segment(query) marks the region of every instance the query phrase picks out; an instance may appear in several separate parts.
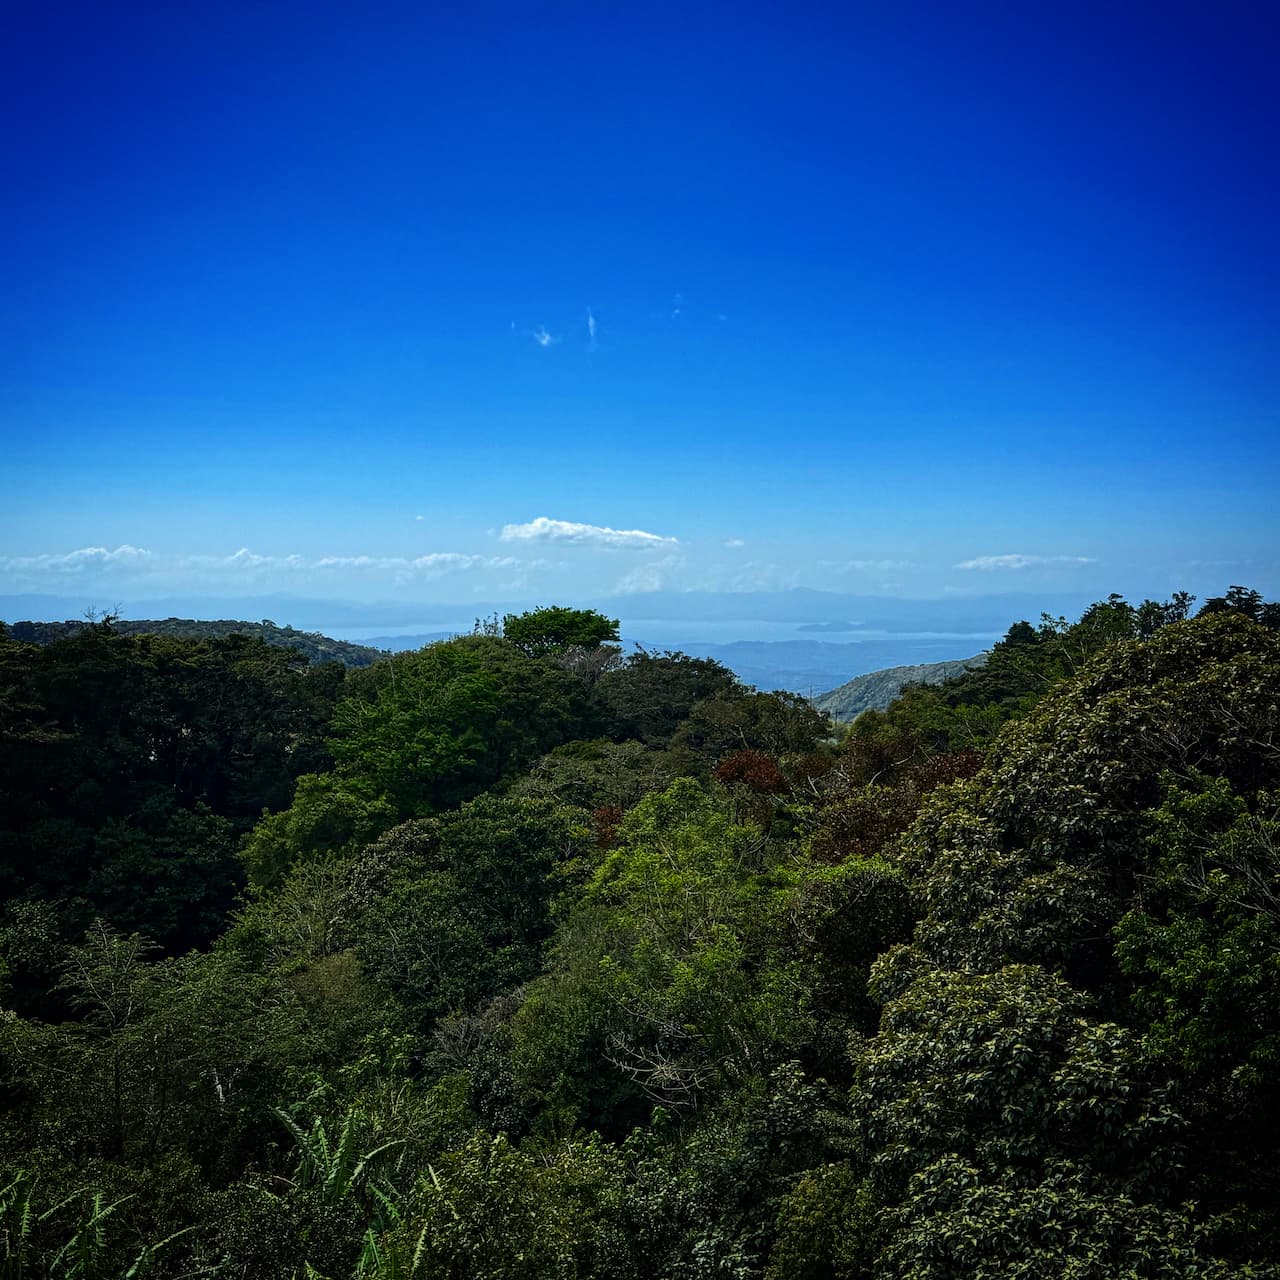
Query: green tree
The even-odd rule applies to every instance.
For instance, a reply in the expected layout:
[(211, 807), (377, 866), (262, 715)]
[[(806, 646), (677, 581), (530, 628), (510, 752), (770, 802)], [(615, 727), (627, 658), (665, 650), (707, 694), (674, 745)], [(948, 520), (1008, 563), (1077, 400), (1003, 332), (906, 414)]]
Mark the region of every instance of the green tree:
[(652, 653), (642, 650), (630, 656), (622, 667), (602, 675), (596, 686), (596, 695), (609, 717), (609, 733), (615, 738), (637, 738), (659, 747), (667, 746), (681, 723), (699, 701), (740, 687), (733, 673), (712, 659), (694, 658), (679, 652)]
[(612, 1148), (593, 1140), (561, 1145), (540, 1160), (513, 1147), (503, 1138), (480, 1134), (430, 1168), (418, 1191), (418, 1208), (388, 1247), (403, 1260), (404, 1275), (417, 1257), (422, 1275), (447, 1280), (637, 1280), (646, 1273), (625, 1230), (625, 1172)]
[(664, 792), (644, 798), (622, 822), (618, 838), (556, 937), (551, 972), (533, 984), (515, 1023), (517, 1060), (533, 1088), (583, 1110), (593, 1122), (617, 1124), (622, 1116), (640, 1114), (645, 1097), (680, 1109), (694, 1106), (718, 1082), (767, 1069), (814, 1035), (795, 961), (769, 953), (771, 936), (767, 921), (783, 883), (768, 864), (766, 843), (756, 827), (731, 823), (718, 804), (691, 780), (681, 779)]
[(1145, 1029), (1147, 1048), (1177, 1080), (1181, 1099), (1192, 1120), (1199, 1195), (1211, 1202), (1245, 1202), (1263, 1211), (1280, 1199), (1276, 1155), (1280, 1148), (1280, 821), (1276, 794), (1260, 793), (1253, 809), (1224, 779), (1198, 778), (1183, 781), (1167, 774), (1165, 802), (1150, 814), (1147, 837), (1153, 871), (1139, 900), (1116, 926), (1116, 953), (1121, 969), (1133, 984), (1130, 1000)]
[[(854, 1116), (861, 1129), (861, 1159), (894, 1230), (876, 1265), (884, 1275), (1242, 1275), (1276, 1226), (1262, 1201), (1202, 1172), (1221, 1169), (1225, 1108), (1192, 1089), (1177, 1048), (1203, 1066), (1246, 1068), (1249, 1052), (1268, 1053), (1266, 1018), (1235, 1039), (1225, 1028), (1241, 1014), (1226, 987), (1258, 979), (1258, 960), (1268, 949), (1266, 918), (1231, 902), (1262, 866), (1257, 830), (1227, 790), (1156, 815), (1168, 771), (1213, 770), (1243, 796), (1275, 783), (1276, 759), (1257, 747), (1273, 733), (1280, 643), (1267, 631), (1233, 614), (1161, 628), (1150, 640), (1114, 642), (997, 739), (983, 772), (935, 794), (901, 842), (923, 911), (911, 946), (894, 948), (877, 962), (873, 991), (884, 1004), (879, 1035), (855, 1046)], [(1137, 1005), (1154, 1021), (1151, 1035), (1117, 1020), (1133, 1012), (1124, 969), (1140, 982)], [(1198, 863), (1223, 894), (1199, 899), (1184, 877)], [(1183, 897), (1159, 891), (1161, 859)], [(1217, 837), (1228, 831), (1241, 859), (1232, 865)], [(1207, 1193), (1217, 1202), (1205, 1212), (1184, 1202)], [(1247, 1167), (1265, 1170), (1267, 1157), (1254, 1147)], [(1194, 1136), (1196, 1162), (1184, 1165), (1183, 1143)]]
[(75, 1020), (59, 1026), (14, 1019), (0, 1023), (0, 1054), (7, 1096), (17, 1104), (10, 1113), (13, 1135), (74, 1160), (104, 1159), (128, 1166), (154, 1166), (169, 1154), (182, 1154), (212, 1176), (227, 1177), (263, 1147), (260, 1120), (287, 1064), (306, 1067), (309, 1053), (292, 993), (273, 976), (251, 972), (238, 957), (222, 950), (156, 961), (154, 947), (141, 937), (119, 935), (99, 923), (71, 953), (62, 983)]
[(241, 636), (202, 640), (118, 633), (108, 623), (91, 625), (45, 646), (0, 644), (0, 896), (25, 895), (58, 902), (66, 934), (76, 937), (96, 914), (114, 919), (121, 928), (142, 930), (174, 951), (209, 943), (241, 882), (240, 867), (228, 854), (231, 843), (265, 808), (285, 805), (297, 775), (328, 763), (322, 736), (342, 673), (339, 667), (309, 669), (301, 655)]
[(366, 850), (354, 863), (349, 876), (348, 935), (366, 973), (394, 995), (417, 1026), (424, 1028), (451, 1010), (467, 1008), (533, 976), (541, 965), (542, 949), (551, 932), (551, 903), (559, 887), (556, 870), (574, 864), (593, 844), (586, 814), (545, 800), (484, 795), (451, 813), (398, 826)]
[(573, 648), (592, 649), (605, 644), (617, 644), (619, 622), (592, 610), (577, 610), (553, 605), (518, 614), (507, 614), (502, 621), (502, 636), (527, 656), (536, 658), (558, 654)]
[(830, 719), (804, 697), (786, 692), (760, 693), (730, 688), (694, 703), (675, 736), (673, 745), (689, 747), (717, 759), (735, 751), (756, 750), (780, 757), (812, 751), (832, 733)]
[(349, 695), (335, 709), (331, 746), (342, 773), (367, 781), (377, 794), (388, 797), (400, 819), (449, 809), (500, 781), (514, 776), (547, 750), (591, 730), (591, 713), (582, 684), (556, 666), (530, 658), (507, 641), (487, 636), (466, 636), (393, 657), (349, 677)]
[(539, 759), (512, 787), (512, 793), (552, 799), (587, 809), (609, 806), (626, 811), (648, 793), (665, 790), (677, 777), (698, 773), (701, 762), (689, 752), (653, 749), (635, 740), (614, 743), (605, 738), (567, 743)]
[(329, 773), (299, 777), (291, 805), (278, 813), (265, 813), (243, 843), (242, 856), (252, 884), (263, 889), (278, 886), (290, 869), (299, 861), (331, 859), (354, 853), (394, 825), (397, 814), (389, 801), (378, 795), (368, 781), (358, 775)]

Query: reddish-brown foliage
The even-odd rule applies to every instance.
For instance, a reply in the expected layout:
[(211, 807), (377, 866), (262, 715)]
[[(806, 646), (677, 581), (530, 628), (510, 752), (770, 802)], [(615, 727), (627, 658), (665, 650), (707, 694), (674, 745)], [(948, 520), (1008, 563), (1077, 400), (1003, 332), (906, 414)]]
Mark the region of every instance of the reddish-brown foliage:
[(595, 808), (592, 813), (592, 817), (596, 835), (597, 846), (601, 849), (608, 849), (615, 843), (618, 829), (624, 815), (623, 809), (615, 805), (606, 805)]
[(774, 760), (763, 752), (753, 749), (742, 749), (734, 752), (725, 758), (713, 772), (713, 777), (724, 786), (741, 785), (757, 795), (781, 795), (790, 789), (786, 778)]

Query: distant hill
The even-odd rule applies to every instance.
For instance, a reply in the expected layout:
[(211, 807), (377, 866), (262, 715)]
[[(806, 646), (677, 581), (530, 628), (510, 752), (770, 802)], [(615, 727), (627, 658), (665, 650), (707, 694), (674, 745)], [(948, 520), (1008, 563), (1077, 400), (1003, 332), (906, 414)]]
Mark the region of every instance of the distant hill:
[(839, 721), (851, 721), (864, 711), (870, 709), (883, 710), (896, 698), (904, 686), (913, 683), (940, 684), (986, 662), (986, 654), (980, 654), (970, 658), (924, 664), (897, 666), (861, 675), (813, 699), (815, 705)]
[(401, 635), (381, 635), (368, 637), (370, 645), (380, 650), (395, 652), (419, 649), (429, 644), (450, 639), (460, 633), (456, 631), (438, 631), (430, 633)]
[[(351, 668), (366, 667), (386, 655), (376, 648), (336, 640), (318, 633), (300, 631), (288, 626), (281, 627), (270, 621), (254, 622), (226, 620), (211, 621), (170, 617), (162, 620), (116, 620), (111, 624), (114, 630), (123, 634), (152, 634), (197, 639), (226, 637), (238, 633), (256, 637), (269, 644), (290, 648), (302, 653), (313, 663), (337, 662)], [(29, 643), (46, 644), (77, 632), (87, 624), (82, 621), (47, 622), (19, 621), (7, 625), (12, 639)]]

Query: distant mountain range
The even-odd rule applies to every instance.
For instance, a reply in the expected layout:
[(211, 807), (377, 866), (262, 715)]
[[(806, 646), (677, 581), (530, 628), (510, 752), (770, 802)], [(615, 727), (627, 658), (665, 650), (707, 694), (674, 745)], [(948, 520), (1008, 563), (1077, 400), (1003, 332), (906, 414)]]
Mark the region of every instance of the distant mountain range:
[(813, 699), (814, 703), (838, 721), (852, 721), (865, 710), (886, 708), (907, 684), (940, 684), (986, 662), (986, 654), (981, 654), (967, 659), (891, 667), (861, 675)]
[[(765, 621), (791, 625), (810, 634), (863, 632), (1004, 632), (1013, 618), (1037, 619), (1042, 611), (1076, 616), (1093, 598), (1079, 593), (1008, 593), (928, 599), (857, 595), (799, 588), (772, 592), (666, 591), (556, 602), (574, 607), (592, 607), (622, 619), (624, 631), (650, 620), (666, 623)], [(474, 619), (550, 603), (546, 600), (427, 603), (409, 600), (372, 602), (311, 598), (280, 593), (223, 597), (190, 595), (128, 601), (99, 589), (79, 595), (0, 594), (0, 617), (50, 619), (82, 617), (89, 607), (118, 613), (123, 618), (211, 617), (276, 619), (308, 631), (362, 628), (366, 635), (395, 628), (422, 633), (469, 630)]]
[[(352, 668), (368, 666), (385, 655), (383, 651), (373, 647), (339, 641), (315, 632), (303, 632), (265, 620), (258, 623), (228, 620), (210, 621), (167, 617), (161, 620), (114, 620), (113, 629), (124, 634), (154, 634), (198, 639), (221, 638), (235, 634), (254, 636), (270, 644), (299, 651), (313, 663), (336, 662)], [(9, 634), (13, 639), (28, 643), (46, 644), (76, 633), (88, 624), (84, 621), (45, 622), (19, 621), (8, 625)]]

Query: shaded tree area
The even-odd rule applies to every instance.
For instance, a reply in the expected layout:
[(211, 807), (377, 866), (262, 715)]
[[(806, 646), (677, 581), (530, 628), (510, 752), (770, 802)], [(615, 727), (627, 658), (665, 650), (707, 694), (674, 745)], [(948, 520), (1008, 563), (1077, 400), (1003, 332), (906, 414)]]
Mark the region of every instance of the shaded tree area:
[[(257, 622), (171, 618), (151, 620), (125, 619), (111, 616), (110, 625), (113, 631), (123, 635), (154, 635), (174, 638), (218, 640), (241, 634), (296, 651), (313, 663), (337, 662), (346, 667), (365, 667), (385, 656), (383, 651), (367, 646), (337, 640), (316, 632), (301, 631), (289, 626), (280, 626), (269, 620)], [(9, 637), (25, 643), (47, 644), (76, 634), (99, 623), (79, 621), (49, 622), (18, 621), (8, 624)]]
[(0, 813), (0, 890), (9, 906), (29, 899), (54, 905), (63, 933), (74, 937), (99, 915), (124, 931), (143, 930), (169, 952), (206, 945), (222, 930), (243, 878), (236, 852), (240, 836), (264, 810), (286, 804), (298, 775), (328, 763), (325, 733), (345, 674), (340, 666), (309, 667), (300, 655), (241, 635), (203, 641), (119, 633), (110, 622), (85, 628), (40, 647), (0, 638)]
[(544, 609), (350, 673), (304, 666), (253, 641), (174, 641), (90, 629), (46, 647), (0, 642), (6, 901), (0, 929), (0, 1264), (6, 1274), (400, 1280), (414, 1276), (529, 1278), (1186, 1277), (1279, 1277), (1280, 1055), (1280, 641), (1268, 603), (1236, 587), (1192, 617), (1189, 597), (1132, 606), (1113, 596), (1072, 622), (1016, 623), (982, 668), (863, 716), (842, 736), (803, 699), (744, 688), (719, 664), (674, 653), (621, 655), (612, 621), (586, 611)]

